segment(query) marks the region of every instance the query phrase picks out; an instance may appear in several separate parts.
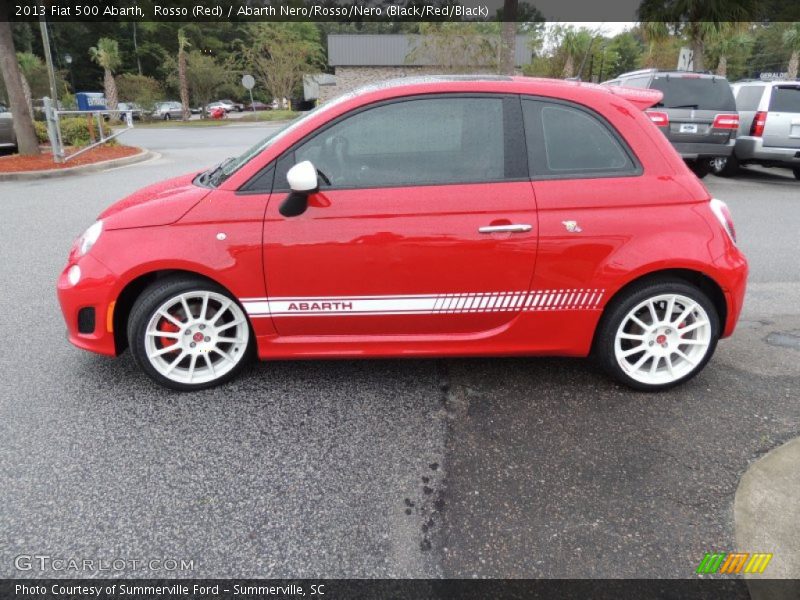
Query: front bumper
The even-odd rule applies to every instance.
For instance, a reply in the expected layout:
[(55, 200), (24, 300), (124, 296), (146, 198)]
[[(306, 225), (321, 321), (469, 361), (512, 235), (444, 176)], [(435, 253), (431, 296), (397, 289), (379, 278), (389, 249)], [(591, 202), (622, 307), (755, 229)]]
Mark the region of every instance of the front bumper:
[[(90, 255), (86, 255), (75, 261), (70, 261), (59, 276), (57, 287), (58, 297), (67, 328), (67, 337), (72, 344), (80, 348), (97, 353), (112, 356), (116, 356), (116, 348), (113, 331), (114, 285), (116, 278), (107, 267)], [(83, 333), (79, 325), (79, 315), (83, 308), (94, 314), (93, 330), (87, 331), (86, 320), (83, 321)], [(80, 280), (74, 285), (68, 280), (68, 272), (75, 264), (81, 269)]]
[(729, 157), (733, 151), (735, 141), (732, 140), (725, 144), (701, 143), (691, 143), (673, 142), (673, 145), (683, 159), (696, 159), (700, 157), (706, 157), (710, 158), (719, 157)]
[(780, 163), (792, 167), (796, 167), (800, 166), (800, 148), (789, 148), (764, 146), (762, 138), (746, 136), (737, 138), (735, 149), (736, 158), (742, 161), (746, 161), (776, 163)]

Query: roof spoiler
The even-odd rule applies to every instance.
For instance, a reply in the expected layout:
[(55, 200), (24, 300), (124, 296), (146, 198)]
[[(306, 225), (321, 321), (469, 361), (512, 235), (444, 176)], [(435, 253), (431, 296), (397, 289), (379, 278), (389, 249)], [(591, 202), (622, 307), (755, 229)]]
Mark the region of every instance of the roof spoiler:
[(644, 110), (651, 107), (661, 101), (663, 97), (663, 92), (653, 89), (646, 89), (617, 86), (604, 86), (608, 91), (614, 95), (619, 96), (627, 100), (633, 104), (639, 109)]

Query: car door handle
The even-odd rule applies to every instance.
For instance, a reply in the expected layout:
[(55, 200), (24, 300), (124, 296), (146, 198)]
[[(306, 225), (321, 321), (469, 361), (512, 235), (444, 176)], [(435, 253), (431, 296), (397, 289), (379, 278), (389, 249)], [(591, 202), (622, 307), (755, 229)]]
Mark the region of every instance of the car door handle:
[(504, 225), (493, 225), (480, 227), (478, 231), (483, 234), (494, 233), (519, 233), (531, 231), (532, 227), (530, 224), (508, 224)]

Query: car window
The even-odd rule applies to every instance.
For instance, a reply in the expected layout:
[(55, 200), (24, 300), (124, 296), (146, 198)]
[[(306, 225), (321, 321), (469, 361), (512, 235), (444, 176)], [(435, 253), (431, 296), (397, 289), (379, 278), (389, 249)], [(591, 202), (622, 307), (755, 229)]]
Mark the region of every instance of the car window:
[(535, 176), (594, 176), (608, 174), (612, 175), (636, 172), (637, 168), (629, 154), (607, 124), (597, 116), (584, 109), (568, 105), (528, 100), (523, 100), (523, 115), (530, 160), (530, 171)]
[(764, 86), (753, 85), (755, 86), (743, 86), (739, 88), (736, 94), (736, 105), (738, 110), (747, 111), (753, 111), (757, 110), (764, 90)]
[(622, 80), (622, 85), (626, 87), (643, 88), (647, 88), (650, 80), (650, 75), (646, 75), (644, 76), (633, 77)]
[(714, 78), (689, 77), (677, 75), (664, 75), (653, 78), (650, 88), (662, 91), (664, 95), (662, 101), (655, 106), (667, 108), (684, 108), (706, 110), (736, 111), (736, 104), (729, 84), (726, 79)]
[(783, 112), (800, 113), (800, 86), (775, 86), (772, 91), (769, 108), (770, 111)]
[(503, 100), (499, 98), (433, 98), (406, 100), (366, 109), (338, 122), (295, 149), (294, 163), (309, 160), (328, 177), (334, 188), (357, 188), (495, 181), (504, 179), (505, 164), (503, 129)]

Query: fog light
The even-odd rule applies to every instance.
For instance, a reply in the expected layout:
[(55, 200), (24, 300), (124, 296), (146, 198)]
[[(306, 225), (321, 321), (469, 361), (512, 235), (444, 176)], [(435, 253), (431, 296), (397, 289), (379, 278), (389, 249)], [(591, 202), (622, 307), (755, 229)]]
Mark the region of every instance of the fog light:
[(67, 276), (69, 283), (74, 286), (80, 281), (81, 275), (81, 268), (77, 265), (73, 265), (68, 271)]

